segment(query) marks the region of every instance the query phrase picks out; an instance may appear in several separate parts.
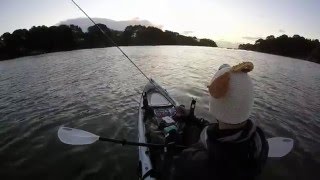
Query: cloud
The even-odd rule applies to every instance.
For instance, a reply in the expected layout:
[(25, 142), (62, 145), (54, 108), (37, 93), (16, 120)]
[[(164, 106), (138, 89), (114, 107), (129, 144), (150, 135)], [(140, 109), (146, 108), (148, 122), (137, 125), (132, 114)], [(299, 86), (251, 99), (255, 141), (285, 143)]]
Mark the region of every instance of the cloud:
[(241, 38), (244, 38), (242, 39), (249, 40), (257, 40), (263, 38), (261, 37), (253, 37), (249, 36), (245, 36)]
[(285, 30), (281, 29), (279, 29), (280, 34), (281, 33), (285, 33)]
[[(91, 18), (97, 23), (105, 24), (108, 28), (115, 30), (122, 31), (128, 26), (130, 25), (134, 25), (153, 26), (162, 29), (163, 26), (154, 24), (151, 22), (147, 20), (142, 20), (137, 17), (134, 18), (130, 20), (117, 21), (109, 19), (103, 18)], [(69, 19), (64, 21), (59, 22), (57, 25), (66, 24), (68, 25), (73, 24), (79, 26), (83, 31), (87, 31), (88, 27), (92, 26), (93, 25), (91, 21), (87, 18), (77, 18), (73, 19)]]
[(135, 17), (131, 19), (137, 21), (141, 19), (139, 17)]
[(194, 31), (183, 31), (182, 33), (186, 35), (192, 34)]

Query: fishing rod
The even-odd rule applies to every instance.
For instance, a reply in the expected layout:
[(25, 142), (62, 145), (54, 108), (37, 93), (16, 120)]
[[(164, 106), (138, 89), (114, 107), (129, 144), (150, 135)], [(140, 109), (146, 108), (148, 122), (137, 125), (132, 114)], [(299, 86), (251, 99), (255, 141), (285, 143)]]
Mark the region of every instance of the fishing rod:
[[(157, 90), (161, 92), (164, 92), (164, 90), (160, 88), (156, 85), (155, 85), (153, 80), (146, 75), (129, 57), (112, 39), (91, 17), (73, 0), (71, 0), (75, 6), (77, 6), (78, 9), (83, 12), (86, 17), (97, 27), (104, 36), (105, 37), (123, 54), (139, 71)], [(173, 100), (171, 98), (165, 97), (169, 102), (172, 102)]]
[(78, 7), (79, 10), (83, 12), (88, 19), (95, 25), (108, 40), (116, 47), (117, 47), (118, 50), (133, 64), (140, 72), (150, 83), (151, 81), (151, 79), (147, 77), (145, 73), (136, 65), (122, 49), (113, 41), (111, 37), (109, 37), (103, 29), (88, 15), (74, 0), (70, 0)]

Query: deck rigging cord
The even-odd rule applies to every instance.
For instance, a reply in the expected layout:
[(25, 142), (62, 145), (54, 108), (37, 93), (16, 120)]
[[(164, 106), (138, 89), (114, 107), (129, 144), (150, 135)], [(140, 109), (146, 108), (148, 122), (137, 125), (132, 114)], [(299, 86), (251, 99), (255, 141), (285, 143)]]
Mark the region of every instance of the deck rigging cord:
[(133, 64), (140, 72), (150, 83), (151, 81), (151, 79), (147, 77), (145, 73), (135, 64), (121, 48), (113, 41), (99, 25), (85, 12), (74, 0), (70, 0), (78, 7), (79, 10), (83, 12), (88, 19), (95, 25), (108, 40), (116, 47), (117, 47), (118, 50)]

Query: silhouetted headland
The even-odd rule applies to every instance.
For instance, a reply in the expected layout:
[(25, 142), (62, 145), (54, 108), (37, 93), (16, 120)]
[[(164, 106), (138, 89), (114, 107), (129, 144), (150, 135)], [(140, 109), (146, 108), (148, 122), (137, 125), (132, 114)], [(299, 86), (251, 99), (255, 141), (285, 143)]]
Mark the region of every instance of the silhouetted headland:
[(272, 35), (269, 36), (265, 38), (267, 39), (259, 39), (254, 43), (256, 44), (241, 44), (239, 45), (239, 49), (249, 50), (254, 51), (273, 54), (302, 59), (318, 63), (320, 63), (320, 44), (318, 39), (313, 40), (309, 39), (307, 39), (298, 35), (294, 35), (293, 37), (289, 37), (286, 35), (282, 35), (276, 38)]
[[(90, 26), (87, 32), (83, 32), (79, 26), (71, 25), (61, 25), (59, 26), (53, 26), (49, 27), (43, 26), (33, 26), (30, 30), (22, 29), (15, 30), (12, 34), (6, 32), (0, 38), (0, 60), (4, 60), (23, 56), (40, 54), (45, 53), (90, 48), (98, 48), (114, 46), (114, 44), (102, 34), (96, 26)], [(212, 40), (208, 39), (200, 39), (193, 37), (180, 35), (179, 33), (170, 31), (163, 31), (160, 29), (153, 27), (147, 27), (139, 25), (133, 26), (127, 26), (124, 31), (118, 31), (110, 29), (105, 24), (98, 24), (117, 45), (122, 46), (158, 45), (181, 45), (217, 47), (216, 43)]]

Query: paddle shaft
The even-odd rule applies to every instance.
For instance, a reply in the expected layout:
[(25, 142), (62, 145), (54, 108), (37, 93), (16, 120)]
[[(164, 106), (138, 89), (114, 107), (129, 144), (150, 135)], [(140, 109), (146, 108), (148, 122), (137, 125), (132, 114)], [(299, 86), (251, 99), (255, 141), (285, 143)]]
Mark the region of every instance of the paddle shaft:
[(124, 145), (139, 146), (149, 147), (156, 148), (172, 147), (181, 148), (187, 148), (187, 146), (178, 145), (172, 144), (161, 144), (145, 143), (135, 142), (124, 140), (120, 140), (107, 138), (103, 137), (99, 137), (99, 138), (100, 141), (104, 141), (111, 142)]

